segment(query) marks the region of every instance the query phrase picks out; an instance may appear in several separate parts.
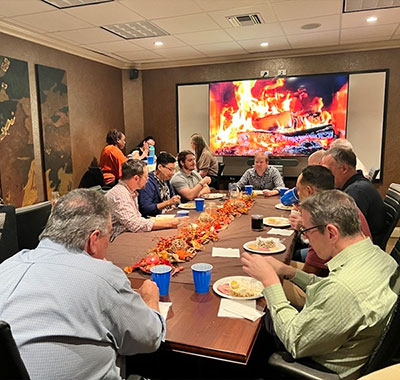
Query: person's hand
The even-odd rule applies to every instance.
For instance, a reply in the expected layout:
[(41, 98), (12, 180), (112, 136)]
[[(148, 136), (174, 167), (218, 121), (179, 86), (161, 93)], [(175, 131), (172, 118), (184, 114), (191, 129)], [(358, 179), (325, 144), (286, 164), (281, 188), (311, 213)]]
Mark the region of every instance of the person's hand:
[(152, 281), (148, 279), (144, 281), (142, 285), (137, 291), (141, 296), (143, 300), (146, 304), (149, 307), (157, 311), (159, 311), (159, 305), (158, 307), (159, 297), (159, 290), (155, 282)]
[(279, 191), (277, 190), (271, 190), (265, 189), (267, 190), (263, 190), (263, 195), (266, 197), (277, 195), (279, 194)]
[(142, 149), (143, 153), (142, 156), (143, 158), (148, 156), (149, 150), (149, 146), (148, 142), (144, 142), (143, 145)]
[(180, 203), (181, 197), (178, 195), (174, 195), (174, 196), (170, 198), (169, 203), (170, 206), (175, 205)]
[(293, 229), (298, 231), (303, 224), (303, 220), (301, 215), (300, 212), (294, 209), (293, 209), (290, 214), (289, 217), (290, 224)]
[(254, 254), (254, 255), (247, 252), (243, 252), (241, 256), (241, 261), (243, 265), (243, 270), (252, 277), (260, 281), (266, 287), (270, 286), (281, 282), (274, 268), (268, 260), (271, 257), (265, 257), (260, 255)]
[(203, 178), (200, 182), (203, 186), (206, 185), (210, 184), (211, 182), (211, 178), (208, 176), (207, 176)]

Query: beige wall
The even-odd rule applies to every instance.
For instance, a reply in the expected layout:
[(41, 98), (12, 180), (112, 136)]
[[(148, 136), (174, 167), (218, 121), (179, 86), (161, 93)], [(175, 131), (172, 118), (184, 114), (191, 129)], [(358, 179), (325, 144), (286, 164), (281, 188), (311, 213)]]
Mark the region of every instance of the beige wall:
[[(74, 188), (78, 185), (83, 174), (94, 157), (99, 158), (102, 148), (105, 144), (105, 138), (109, 129), (114, 128), (124, 131), (121, 70), (36, 44), (0, 33), (0, 55), (27, 61), (31, 67), (35, 64), (41, 64), (65, 70), (67, 74), (69, 112), (72, 150)], [(33, 99), (33, 111), (37, 106), (36, 100)]]
[(175, 153), (177, 148), (176, 129), (176, 83), (193, 83), (235, 79), (253, 78), (259, 76), (260, 71), (266, 69), (273, 73), (282, 68), (287, 68), (287, 75), (297, 75), (336, 72), (349, 72), (390, 68), (389, 81), (389, 95), (387, 107), (387, 118), (384, 155), (384, 162), (383, 185), (378, 186), (382, 196), (391, 182), (400, 182), (400, 171), (398, 167), (400, 139), (399, 123), (400, 97), (400, 49), (373, 51), (278, 59), (249, 62), (178, 68), (143, 71), (144, 135), (151, 134), (157, 139), (157, 150), (165, 150)]

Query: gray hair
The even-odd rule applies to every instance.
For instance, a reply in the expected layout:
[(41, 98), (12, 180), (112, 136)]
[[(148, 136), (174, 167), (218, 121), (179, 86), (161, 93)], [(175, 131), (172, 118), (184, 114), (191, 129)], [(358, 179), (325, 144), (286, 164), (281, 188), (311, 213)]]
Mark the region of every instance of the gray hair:
[(339, 148), (351, 150), (353, 151), (354, 150), (352, 144), (347, 140), (343, 138), (340, 138), (335, 140), (331, 143), (330, 148)]
[(57, 243), (61, 244), (70, 249), (76, 251), (84, 250), (86, 244), (92, 232), (98, 230), (105, 235), (108, 231), (109, 220), (111, 213), (111, 208), (103, 194), (93, 190), (85, 189), (76, 189), (61, 197), (56, 203), (54, 207), (44, 230), (40, 236), (40, 240), (44, 238), (48, 238)]
[(300, 204), (302, 210), (308, 211), (311, 221), (315, 226), (320, 225), (322, 226), (317, 229), (322, 233), (326, 224), (334, 224), (338, 229), (341, 236), (354, 236), (361, 233), (361, 224), (357, 206), (353, 198), (339, 190), (326, 190), (309, 197)]
[(326, 153), (326, 156), (330, 155), (335, 161), (338, 165), (343, 165), (345, 164), (355, 168), (357, 163), (357, 159), (355, 154), (352, 150), (343, 148), (339, 148), (338, 147), (334, 148), (330, 148)]
[(139, 159), (130, 159), (123, 163), (122, 166), (122, 174), (121, 178), (124, 180), (129, 179), (136, 175), (142, 176), (144, 172), (144, 168), (146, 165), (145, 161), (143, 161)]

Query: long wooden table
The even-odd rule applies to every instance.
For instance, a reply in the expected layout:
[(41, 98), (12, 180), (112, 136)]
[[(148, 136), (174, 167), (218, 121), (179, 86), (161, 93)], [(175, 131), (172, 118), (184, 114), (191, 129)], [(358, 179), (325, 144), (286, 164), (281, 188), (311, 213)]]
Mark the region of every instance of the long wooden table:
[[(173, 302), (167, 318), (166, 342), (161, 346), (164, 349), (243, 364), (247, 363), (261, 326), (261, 318), (255, 322), (243, 319), (217, 317), (220, 301), (220, 297), (212, 291), (203, 295), (195, 293), (190, 265), (197, 262), (207, 262), (213, 265), (211, 284), (223, 277), (237, 275), (244, 275), (239, 258), (224, 258), (211, 256), (213, 246), (229, 248), (242, 248), (243, 244), (260, 236), (267, 237), (266, 233), (270, 228), (266, 226), (263, 232), (255, 232), (251, 230), (251, 214), (261, 214), (265, 216), (288, 216), (290, 212), (277, 209), (273, 206), (279, 202), (279, 197), (265, 198), (259, 196), (248, 215), (243, 215), (232, 222), (227, 229), (219, 233), (219, 241), (207, 244), (204, 250), (198, 253), (196, 257), (189, 262), (183, 264), (185, 269), (172, 278), (169, 295), (160, 300)], [(153, 247), (160, 237), (176, 235), (177, 230), (164, 230), (145, 233), (125, 233), (117, 237), (114, 242), (110, 244), (107, 254), (107, 259), (122, 268), (138, 261), (146, 254), (147, 250)], [(287, 248), (285, 252), (273, 255), (278, 259), (289, 264), (292, 254), (294, 239), (294, 234), (289, 237), (279, 237)], [(144, 280), (151, 277), (136, 270), (129, 277), (133, 288), (138, 288)], [(265, 299), (259, 299), (256, 306), (261, 309), (265, 308)], [(195, 211), (190, 211), (190, 217), (194, 219), (200, 214)]]

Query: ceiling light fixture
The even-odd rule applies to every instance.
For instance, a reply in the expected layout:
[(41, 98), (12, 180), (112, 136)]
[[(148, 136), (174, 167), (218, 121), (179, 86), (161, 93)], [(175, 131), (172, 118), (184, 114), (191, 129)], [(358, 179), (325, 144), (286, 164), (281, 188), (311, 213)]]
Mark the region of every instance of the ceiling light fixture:
[(308, 23), (310, 24), (305, 24), (301, 26), (301, 29), (305, 30), (309, 30), (316, 29), (320, 27), (321, 27), (322, 24), (320, 23)]
[(379, 19), (375, 16), (370, 16), (372, 17), (369, 17), (365, 20), (369, 23), (373, 23), (377, 21)]
[(262, 47), (268, 47), (269, 45), (269, 43), (267, 42), (261, 42), (260, 45)]
[(161, 41), (155, 41), (154, 44), (156, 47), (159, 47), (164, 45), (165, 44)]
[(125, 39), (135, 39), (151, 37), (156, 37), (170, 35), (166, 31), (148, 21), (140, 21), (121, 24), (115, 24), (104, 26), (101, 28), (115, 34)]
[(62, 9), (76, 7), (88, 5), (98, 4), (102, 3), (111, 2), (115, 0), (42, 0), (42, 1), (59, 9)]

